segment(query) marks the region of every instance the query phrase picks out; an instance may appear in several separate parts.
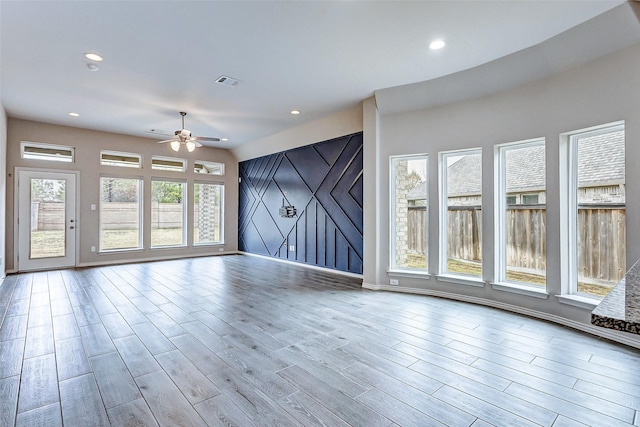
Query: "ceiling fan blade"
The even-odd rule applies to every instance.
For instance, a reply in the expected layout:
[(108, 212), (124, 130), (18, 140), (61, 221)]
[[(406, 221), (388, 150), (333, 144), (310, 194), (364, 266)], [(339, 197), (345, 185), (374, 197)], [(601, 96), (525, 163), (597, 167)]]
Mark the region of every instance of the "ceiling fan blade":
[(168, 136), (172, 136), (172, 134), (167, 133), (163, 131), (155, 129), (149, 129), (151, 130), (146, 130), (145, 132), (150, 134), (157, 135)]
[(196, 141), (209, 142), (219, 142), (220, 140), (220, 138), (214, 137), (193, 137)]
[(177, 140), (174, 138), (171, 139), (159, 141), (157, 142), (160, 143), (164, 143), (171, 142)]
[(196, 141), (194, 141), (194, 142), (196, 146), (196, 147), (200, 148), (198, 147), (202, 147), (202, 144)]

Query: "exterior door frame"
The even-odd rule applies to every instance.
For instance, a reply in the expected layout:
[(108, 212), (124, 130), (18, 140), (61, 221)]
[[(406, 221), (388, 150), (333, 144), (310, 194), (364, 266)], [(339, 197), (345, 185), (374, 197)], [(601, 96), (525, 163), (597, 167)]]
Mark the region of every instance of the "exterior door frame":
[[(78, 226), (80, 209), (79, 196), (80, 172), (75, 170), (54, 169), (23, 167), (15, 167), (14, 180), (14, 262), (14, 271), (31, 271), (73, 267), (79, 265), (79, 252), (80, 230)], [(22, 172), (32, 172), (50, 174), (66, 174), (75, 176), (75, 189), (74, 193), (75, 205), (74, 209), (75, 231), (72, 241), (74, 246), (74, 254), (72, 264), (68, 264), (38, 268), (25, 268), (21, 267), (19, 258), (20, 250), (20, 227), (19, 223), (20, 211), (20, 181)], [(23, 244), (30, 244), (30, 238), (28, 237)]]

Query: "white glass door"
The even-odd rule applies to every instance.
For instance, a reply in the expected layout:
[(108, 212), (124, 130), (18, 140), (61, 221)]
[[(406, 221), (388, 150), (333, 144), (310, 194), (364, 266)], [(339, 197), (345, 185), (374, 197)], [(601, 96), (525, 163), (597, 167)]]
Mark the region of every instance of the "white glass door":
[(76, 175), (72, 173), (20, 170), (19, 174), (18, 189), (19, 204), (18, 223), (18, 269), (22, 271), (69, 267), (75, 265), (76, 253)]

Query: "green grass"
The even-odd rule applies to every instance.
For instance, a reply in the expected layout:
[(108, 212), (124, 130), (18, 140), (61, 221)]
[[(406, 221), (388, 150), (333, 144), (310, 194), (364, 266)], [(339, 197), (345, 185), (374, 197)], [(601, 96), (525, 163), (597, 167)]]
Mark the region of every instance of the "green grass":
[[(449, 260), (447, 264), (447, 270), (451, 273), (479, 276), (481, 275), (481, 267), (479, 263), (473, 262), (467, 262), (459, 260)], [(507, 279), (511, 281), (540, 286), (542, 287), (546, 286), (546, 276), (523, 272), (512, 271), (507, 271)], [(606, 296), (611, 290), (613, 286), (601, 284), (578, 282), (578, 292), (592, 295), (600, 297)], [(407, 266), (411, 268), (426, 268), (425, 258), (423, 255), (409, 254), (408, 259)]]
[(52, 230), (50, 231), (31, 231), (31, 250), (30, 254), (31, 258), (43, 258), (65, 256), (65, 234), (64, 230)]
[[(31, 258), (44, 258), (49, 257), (64, 256), (64, 230), (50, 230), (46, 231), (31, 231)], [(126, 249), (135, 248), (139, 248), (139, 231), (136, 229), (123, 229), (119, 230), (102, 230), (101, 250)], [(164, 246), (179, 245), (183, 244), (182, 239), (182, 228), (167, 228), (163, 229), (151, 229), (152, 246)], [(214, 236), (219, 236), (219, 230), (214, 230)], [(194, 229), (194, 236), (198, 236), (198, 229)], [(197, 237), (193, 243), (199, 243)]]

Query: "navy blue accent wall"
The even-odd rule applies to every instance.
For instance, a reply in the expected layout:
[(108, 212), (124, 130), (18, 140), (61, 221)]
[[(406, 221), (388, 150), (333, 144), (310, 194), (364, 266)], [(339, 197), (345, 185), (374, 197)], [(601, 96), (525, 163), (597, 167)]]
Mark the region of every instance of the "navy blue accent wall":
[[(239, 247), (242, 251), (275, 257), (343, 271), (361, 274), (363, 254), (363, 140), (362, 133), (350, 135), (242, 162), (238, 165), (241, 180), (239, 188)], [(283, 203), (296, 207), (296, 217), (280, 217), (279, 210)]]

